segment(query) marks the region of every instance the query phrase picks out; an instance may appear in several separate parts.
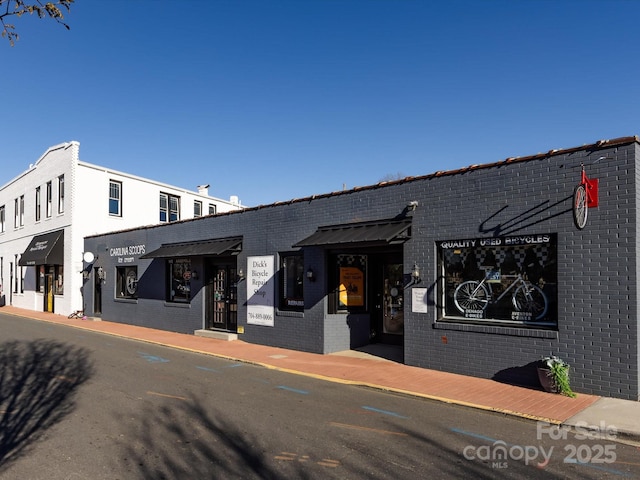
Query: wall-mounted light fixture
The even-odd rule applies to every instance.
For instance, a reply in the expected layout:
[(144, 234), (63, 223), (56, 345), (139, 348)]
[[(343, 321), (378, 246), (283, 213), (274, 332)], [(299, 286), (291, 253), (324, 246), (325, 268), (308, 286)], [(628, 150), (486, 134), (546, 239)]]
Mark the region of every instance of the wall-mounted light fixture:
[(191, 279), (195, 279), (194, 280), (198, 279), (198, 274), (197, 269), (196, 271), (195, 269), (191, 271)]
[(306, 272), (306, 275), (307, 279), (313, 282), (314, 280), (315, 282), (315, 274), (311, 267), (310, 266)]
[(242, 269), (239, 269), (237, 272), (237, 278), (236, 283), (238, 283), (244, 280), (244, 273)]
[(411, 272), (411, 276), (413, 280), (414, 283), (420, 283), (421, 280), (419, 267), (418, 266), (415, 262)]

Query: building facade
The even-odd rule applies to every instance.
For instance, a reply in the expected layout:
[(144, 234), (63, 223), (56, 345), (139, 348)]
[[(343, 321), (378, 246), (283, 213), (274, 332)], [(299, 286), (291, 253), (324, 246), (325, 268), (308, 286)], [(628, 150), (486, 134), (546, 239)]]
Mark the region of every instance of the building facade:
[(638, 281), (638, 219), (640, 143), (637, 137), (625, 137), (572, 148), (389, 182), (202, 218), (85, 237), (84, 251), (95, 254), (95, 262), (85, 262), (88, 313), (108, 320), (186, 333), (237, 335), (249, 342), (326, 354), (377, 342), (399, 345), (409, 365), (528, 385), (536, 384), (534, 367), (543, 356), (556, 355), (572, 365), (572, 387), (578, 392), (639, 400)]
[(20, 308), (64, 314), (83, 309), (82, 297), (84, 237), (97, 233), (173, 221), (241, 209), (238, 201), (226, 201), (209, 196), (205, 186), (194, 192), (80, 161), (78, 142), (70, 142), (51, 147), (28, 169), (0, 188), (0, 288), (5, 302)]

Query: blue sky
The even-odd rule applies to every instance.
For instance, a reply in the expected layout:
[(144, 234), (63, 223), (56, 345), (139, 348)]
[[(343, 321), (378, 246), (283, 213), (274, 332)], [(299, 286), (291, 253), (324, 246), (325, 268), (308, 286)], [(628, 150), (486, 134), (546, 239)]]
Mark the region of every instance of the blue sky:
[(193, 190), (200, 184), (210, 183), (209, 194), (225, 199), (236, 194), (244, 205), (255, 206), (373, 184), (385, 179), (419, 175), (591, 143), (604, 139), (640, 134), (638, 123), (640, 80), (638, 60), (640, 1), (594, 0), (441, 0), (77, 0), (66, 20), (72, 30), (32, 16), (13, 20), (21, 37), (14, 47), (0, 38), (3, 129), (0, 135), (0, 185), (5, 184), (37, 160), (49, 146), (72, 140), (79, 141), (81, 160)]

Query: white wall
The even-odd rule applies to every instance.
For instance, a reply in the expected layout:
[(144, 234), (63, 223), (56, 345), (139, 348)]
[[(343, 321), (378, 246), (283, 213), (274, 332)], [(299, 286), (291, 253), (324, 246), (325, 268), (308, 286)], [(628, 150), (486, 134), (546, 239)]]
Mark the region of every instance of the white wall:
[[(5, 205), (5, 231), (0, 233), (0, 247), (2, 290), (7, 302), (17, 307), (34, 310), (43, 310), (43, 295), (34, 291), (35, 267), (16, 267), (16, 260), (25, 250), (34, 236), (58, 230), (64, 229), (64, 294), (55, 298), (55, 313), (65, 314), (82, 308), (82, 258), (85, 236), (155, 224), (159, 223), (159, 197), (161, 192), (180, 197), (180, 220), (193, 218), (193, 200), (202, 200), (202, 211), (206, 216), (209, 204), (215, 204), (218, 213), (241, 209), (240, 205), (193, 191), (183, 189), (80, 161), (78, 142), (69, 142), (51, 147), (27, 170), (0, 188), (0, 206)], [(109, 216), (109, 180), (121, 181), (121, 216)], [(14, 229), (14, 200), (24, 194), (24, 225)], [(14, 273), (25, 274), (25, 292), (13, 293), (14, 285), (9, 285), (11, 273), (11, 262)], [(65, 207), (63, 213), (58, 213), (58, 179), (62, 174), (65, 179)], [(53, 183), (51, 218), (46, 218), (46, 184), (49, 180)], [(40, 222), (35, 220), (35, 193), (37, 185), (41, 187), (42, 213)]]

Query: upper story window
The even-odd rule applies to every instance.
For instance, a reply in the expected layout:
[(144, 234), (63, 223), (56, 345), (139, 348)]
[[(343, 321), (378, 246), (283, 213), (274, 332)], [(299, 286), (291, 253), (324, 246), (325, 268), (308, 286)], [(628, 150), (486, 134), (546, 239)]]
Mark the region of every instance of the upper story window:
[(173, 196), (169, 196), (169, 221), (176, 221), (180, 219), (179, 214), (179, 197)]
[(60, 214), (64, 212), (64, 200), (65, 196), (64, 179), (64, 175), (62, 175), (58, 177), (58, 213)]
[(169, 221), (170, 222), (176, 221), (180, 219), (179, 211), (180, 197), (163, 193), (160, 193), (160, 221), (165, 222)]
[(3, 205), (1, 206), (0, 207), (0, 232), (4, 232), (5, 230), (5, 206)]
[(194, 201), (194, 217), (201, 217), (202, 215), (202, 203), (203, 202), (195, 200), (197, 201)]
[(217, 213), (217, 209), (215, 204), (209, 204), (208, 209), (208, 211), (209, 215), (213, 215)]
[(14, 200), (14, 227), (17, 228), (24, 225), (24, 194)]
[(46, 185), (46, 217), (49, 218), (52, 216), (52, 183), (50, 180)]
[(35, 197), (35, 218), (36, 222), (40, 221), (41, 219), (41, 188), (39, 185), (37, 188), (36, 186)]
[(160, 207), (160, 216), (159, 218), (160, 222), (167, 222), (168, 220), (168, 196), (165, 194), (161, 193), (159, 198), (160, 202), (159, 209)]
[(122, 186), (121, 182), (111, 180), (109, 184), (109, 215), (114, 216), (122, 216), (121, 198), (122, 190)]

